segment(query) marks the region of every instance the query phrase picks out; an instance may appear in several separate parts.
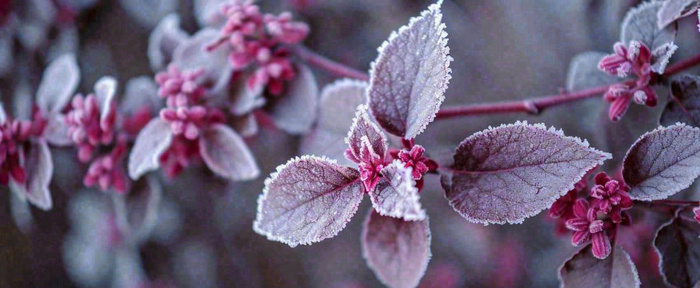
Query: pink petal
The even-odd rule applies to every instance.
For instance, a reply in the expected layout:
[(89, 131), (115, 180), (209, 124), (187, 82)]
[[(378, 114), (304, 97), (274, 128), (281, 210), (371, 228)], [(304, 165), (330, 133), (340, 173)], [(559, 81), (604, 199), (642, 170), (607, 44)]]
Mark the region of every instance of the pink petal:
[(603, 259), (607, 258), (610, 254), (612, 249), (611, 250), (611, 245), (610, 240), (604, 232), (599, 232), (601, 233), (596, 233), (592, 234), (592, 251), (594, 256), (599, 259)]
[(578, 231), (574, 233), (572, 237), (572, 244), (576, 246), (578, 246), (586, 242), (587, 242), (590, 237), (590, 233), (587, 231)]

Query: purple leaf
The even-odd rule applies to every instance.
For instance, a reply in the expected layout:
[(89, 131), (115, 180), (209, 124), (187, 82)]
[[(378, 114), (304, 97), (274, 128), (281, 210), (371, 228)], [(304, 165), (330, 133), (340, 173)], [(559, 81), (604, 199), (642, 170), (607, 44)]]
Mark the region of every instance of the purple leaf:
[(628, 254), (620, 246), (616, 246), (610, 256), (605, 259), (601, 260), (594, 257), (591, 251), (593, 245), (589, 245), (579, 251), (562, 265), (559, 271), (559, 278), (563, 288), (595, 287), (604, 288), (627, 288), (640, 287), (640, 283), (636, 269)]
[(421, 208), (419, 192), (412, 177), (411, 171), (411, 167), (405, 168), (403, 162), (396, 160), (381, 170), (382, 177), (375, 190), (369, 193), (374, 209), (383, 216), (402, 218), (408, 221), (423, 220), (427, 217), (425, 211)]
[(0, 104), (0, 124), (4, 124), (8, 119), (6, 111), (3, 103), (1, 101)]
[(382, 127), (390, 133), (408, 139), (416, 138), (434, 118), (444, 99), (444, 93), (447, 88), (451, 75), (449, 49), (447, 45), (447, 35), (440, 8), (442, 0), (431, 6), (418, 17), (411, 19), (408, 25), (400, 28), (397, 32), (393, 32), (389, 38), (379, 49), (379, 55), (377, 59), (372, 65), (370, 73), (369, 104), (372, 113)]
[(50, 151), (47, 144), (43, 140), (38, 142), (32, 142), (24, 152), (23, 166), (26, 172), (26, 183), (18, 183), (11, 179), (9, 183), (10, 189), (21, 198), (27, 200), (37, 207), (43, 210), (49, 210), (53, 207), (49, 187), (54, 169)]
[(193, 4), (195, 17), (199, 26), (217, 27), (221, 26), (226, 19), (220, 12), (221, 5), (231, 2), (230, 0), (194, 0)]
[(148, 51), (148, 56), (151, 69), (155, 71), (163, 70), (171, 60), (175, 49), (181, 44), (186, 41), (189, 36), (185, 31), (180, 28), (180, 17), (176, 14), (170, 14), (162, 19), (149, 36)]
[(159, 158), (169, 147), (173, 136), (170, 124), (158, 118), (154, 118), (142, 129), (136, 139), (131, 152), (129, 156), (128, 171), (130, 177), (135, 180), (139, 178), (144, 174), (159, 167)]
[(236, 181), (255, 179), (261, 173), (252, 154), (243, 140), (233, 129), (222, 124), (216, 124), (205, 130), (202, 136), (199, 140), (199, 148), (202, 159), (211, 170), (218, 175)]
[(284, 95), (275, 103), (270, 112), (276, 125), (283, 130), (293, 134), (303, 134), (309, 131), (316, 117), (318, 101), (318, 88), (316, 80), (310, 69), (304, 65), (297, 65), (298, 73), (289, 85), (288, 92)]
[(661, 2), (652, 1), (648, 2), (644, 2), (633, 8), (628, 11), (625, 18), (622, 23), (621, 30), (621, 40), (625, 45), (629, 45), (631, 40), (637, 40), (644, 44), (648, 47), (653, 50), (665, 44), (673, 42), (675, 38), (677, 30), (677, 25), (673, 25), (660, 29), (657, 24), (657, 15), (663, 3)]
[(343, 229), (357, 210), (364, 193), (358, 171), (352, 168), (341, 166), (329, 159), (312, 156), (304, 156), (300, 158), (295, 158), (277, 168), (277, 172), (272, 174), (265, 182), (265, 187), (263, 193), (258, 200), (258, 210), (254, 226), (255, 231), (271, 240), (279, 241), (293, 247), (300, 244), (309, 244), (333, 237)]
[[(248, 77), (242, 77), (239, 80), (232, 83), (232, 87), (234, 98), (230, 103), (226, 103), (229, 107), (230, 112), (235, 115), (242, 115), (247, 114), (256, 109), (262, 107), (266, 103), (266, 99), (262, 95), (262, 91), (252, 91), (246, 84)], [(221, 99), (228, 101), (228, 97)]]
[(42, 111), (53, 112), (60, 112), (70, 100), (80, 80), (80, 71), (77, 62), (77, 60), (73, 54), (65, 54), (53, 61), (46, 69), (43, 74), (42, 79), (37, 91), (37, 104)]
[(131, 188), (126, 201), (127, 220), (129, 225), (129, 230), (133, 238), (137, 241), (143, 241), (148, 236), (155, 226), (157, 222), (158, 208), (161, 202), (162, 194), (162, 186), (155, 177), (146, 177), (135, 183), (135, 186)]
[(663, 74), (672, 56), (678, 48), (678, 46), (671, 42), (672, 43), (666, 43), (660, 46), (655, 48), (652, 52), (652, 56), (651, 63), (655, 63), (651, 66), (651, 70), (659, 74)]
[(219, 92), (224, 91), (228, 91), (223, 87), (227, 87), (230, 82), (232, 70), (228, 60), (230, 49), (226, 44), (210, 52), (205, 50), (206, 46), (218, 39), (219, 35), (217, 30), (210, 28), (204, 28), (178, 46), (173, 53), (173, 61), (180, 69), (185, 70), (204, 69), (203, 83), (213, 86), (210, 90)]
[(576, 91), (604, 85), (612, 84), (619, 81), (617, 77), (609, 75), (598, 68), (598, 64), (603, 57), (609, 55), (606, 53), (588, 51), (590, 52), (584, 52), (573, 57), (570, 63), (566, 83), (566, 89), (569, 91)]
[(662, 126), (669, 126), (679, 122), (696, 127), (700, 127), (700, 77), (694, 75), (686, 74), (680, 76), (672, 81), (670, 87), (670, 96), (672, 99), (666, 106), (659, 121)]
[(159, 20), (169, 14), (177, 11), (179, 1), (175, 0), (119, 0), (120, 5), (128, 15), (138, 23), (144, 27), (150, 29), (157, 25)]
[(696, 144), (700, 142), (700, 129), (679, 123), (665, 128), (661, 127), (643, 135), (634, 143), (623, 160), (623, 174), (625, 182), (631, 187), (630, 195), (633, 199), (647, 201), (664, 199), (690, 186), (700, 174), (700, 145)]
[(104, 76), (99, 79), (94, 85), (95, 95), (98, 102), (101, 108), (101, 119), (106, 119), (108, 115), (112, 110), (112, 106), (116, 105), (114, 98), (116, 94), (117, 86), (117, 82), (115, 78), (108, 76)]
[(144, 76), (139, 76), (129, 80), (125, 86), (123, 99), (119, 103), (119, 108), (121, 112), (131, 114), (136, 112), (143, 107), (148, 107), (155, 113), (157, 111), (163, 106), (162, 101), (157, 94), (158, 87), (152, 77)]
[(679, 19), (690, 15), (697, 11), (700, 6), (700, 1), (694, 0), (668, 0), (664, 1), (662, 6), (659, 10), (657, 16), (657, 26), (660, 30), (675, 21)]
[(693, 220), (677, 215), (673, 219), (662, 225), (656, 233), (654, 242), (654, 246), (659, 257), (661, 273), (666, 283), (675, 287), (695, 287), (700, 281), (700, 248), (698, 236), (700, 236), (700, 224)]
[(517, 122), (511, 125), (503, 125), (477, 133), (467, 138), (457, 147), (451, 171), (442, 174), (442, 185), (446, 192), (446, 197), (454, 209), (468, 220), (481, 223), (521, 223), (524, 219), (535, 215), (542, 210), (550, 207), (553, 202), (568, 191), (574, 188), (574, 184), (582, 178), (586, 172), (609, 159), (611, 155), (589, 147), (588, 143), (577, 138), (564, 136), (562, 132), (553, 128), (547, 129), (543, 124), (529, 125), (525, 122)]
[(424, 274), (431, 256), (430, 246), (431, 240), (428, 219), (420, 221), (408, 221), (398, 218), (383, 216), (372, 209), (368, 214), (363, 227), (362, 244), (363, 256), (366, 260), (369, 267), (383, 284), (393, 288), (416, 287)]
[(352, 154), (356, 159), (360, 160), (363, 158), (361, 153), (363, 145), (368, 145), (371, 150), (382, 158), (386, 155), (388, 147), (387, 140), (384, 134), (376, 124), (372, 122), (367, 111), (367, 105), (362, 105), (357, 107), (357, 110), (348, 134), (346, 141)]
[(238, 117), (233, 117), (233, 123), (231, 124), (234, 129), (240, 136), (244, 138), (253, 136), (257, 134), (259, 127), (255, 115), (252, 113), (251, 113)]
[(344, 140), (352, 124), (356, 111), (356, 107), (366, 102), (366, 95), (367, 83), (349, 79), (340, 79), (324, 87), (321, 93), (319, 109), (318, 121), (315, 128), (302, 139), (300, 150), (302, 154), (310, 154), (327, 156), (333, 159), (340, 159), (338, 163), (345, 164), (352, 163), (343, 156), (347, 146)]
[(56, 113), (52, 113), (47, 116), (47, 125), (43, 133), (43, 135), (48, 143), (52, 145), (61, 147), (65, 147), (73, 145), (73, 141), (68, 135), (68, 127), (64, 120), (65, 117), (63, 115)]

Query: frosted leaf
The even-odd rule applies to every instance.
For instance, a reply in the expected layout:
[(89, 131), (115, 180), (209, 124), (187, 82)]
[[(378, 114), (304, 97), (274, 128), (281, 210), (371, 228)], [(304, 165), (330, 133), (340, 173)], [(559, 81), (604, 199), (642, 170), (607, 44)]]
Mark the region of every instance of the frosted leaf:
[(248, 180), (258, 177), (260, 171), (252, 154), (242, 138), (231, 128), (222, 124), (216, 124), (205, 130), (199, 140), (199, 148), (202, 159), (211, 170), (218, 175), (235, 181)]
[[(357, 107), (356, 114), (347, 137), (346, 141), (353, 156), (358, 160), (363, 158), (361, 151), (363, 144), (369, 143), (371, 150), (381, 157), (385, 157), (388, 147), (387, 140), (384, 134), (376, 124), (372, 122), (367, 111), (367, 105), (362, 105)], [(366, 140), (362, 141), (364, 137)]]
[(41, 82), (37, 91), (37, 104), (42, 111), (59, 112), (63, 109), (70, 100), (80, 80), (80, 72), (75, 55), (71, 54), (65, 54), (53, 61), (46, 69), (43, 73)]
[(429, 261), (431, 257), (430, 245), (431, 241), (428, 219), (417, 221), (407, 221), (403, 219), (383, 216), (372, 209), (367, 216), (363, 226), (362, 241), (362, 253), (369, 267), (383, 284), (393, 288), (416, 287), (425, 273)]
[(52, 40), (48, 49), (46, 59), (52, 61), (56, 59), (62, 55), (72, 53), (78, 53), (80, 43), (79, 39), (79, 35), (77, 27), (73, 25), (66, 25), (68, 26), (57, 28), (58, 32), (53, 41)]
[(625, 45), (629, 46), (631, 41), (636, 40), (644, 44), (648, 47), (653, 50), (667, 43), (673, 42), (675, 38), (677, 30), (676, 25), (671, 25), (660, 30), (657, 24), (657, 15), (663, 3), (655, 1), (641, 3), (628, 11), (625, 18), (622, 23), (621, 30), (621, 40)]
[(226, 19), (220, 12), (221, 5), (224, 4), (236, 2), (240, 3), (244, 1), (238, 0), (194, 0), (193, 7), (194, 5), (194, 13), (198, 24), (202, 27), (217, 27), (222, 26)]
[(686, 74), (680, 76), (672, 81), (670, 85), (670, 95), (671, 99), (666, 106), (660, 117), (660, 124), (664, 126), (669, 126), (679, 122), (696, 127), (700, 127), (700, 77), (694, 75)]
[(266, 235), (268, 239), (285, 243), (293, 247), (300, 244), (309, 244), (333, 237), (343, 229), (357, 210), (364, 193), (358, 171), (348, 167), (341, 166), (329, 159), (312, 156), (305, 156), (291, 160), (285, 164), (277, 167), (277, 172), (272, 174), (265, 182), (265, 187), (263, 193), (258, 200), (258, 210), (253, 230), (262, 235)]
[(599, 165), (605, 160), (611, 158), (610, 154), (598, 151), (579, 139), (565, 136), (562, 132), (553, 128), (547, 129), (543, 124), (529, 125), (524, 121), (509, 125), (503, 125), (477, 133), (467, 138), (457, 147), (451, 169), (442, 175), (442, 185), (446, 192), (446, 197), (454, 209), (468, 220), (481, 223), (521, 223), (524, 219), (535, 215), (544, 209), (549, 208), (553, 202), (568, 191), (574, 188), (574, 184), (582, 178), (586, 172)]
[(142, 26), (149, 29), (156, 26), (159, 20), (169, 14), (177, 11), (179, 1), (175, 0), (119, 0), (122, 8), (126, 11), (129, 16)]
[(426, 212), (421, 208), (419, 192), (412, 177), (411, 171), (411, 167), (406, 168), (402, 162), (398, 160), (393, 160), (395, 161), (385, 167), (381, 171), (382, 177), (377, 185), (375, 190), (369, 193), (374, 209), (381, 215), (398, 218), (402, 218), (407, 221), (422, 220), (426, 218)]
[(257, 134), (259, 127), (255, 115), (252, 113), (250, 113), (239, 117), (235, 117), (231, 124), (233, 128), (240, 136), (244, 138), (253, 136)]
[(52, 113), (47, 116), (47, 125), (43, 133), (43, 135), (48, 143), (52, 145), (61, 147), (65, 147), (73, 145), (73, 141), (68, 135), (68, 126), (64, 121), (65, 116), (57, 113)]
[(318, 86), (315, 77), (309, 68), (305, 65), (297, 65), (297, 76), (289, 83), (288, 92), (277, 101), (271, 109), (270, 113), (276, 125), (283, 130), (292, 134), (303, 134), (309, 131), (316, 118), (318, 99)]
[(21, 184), (16, 182), (11, 178), (9, 184), (10, 190), (14, 192), (19, 197), (28, 201), (37, 207), (43, 210), (50, 210), (52, 207), (52, 199), (50, 193), (49, 187), (54, 169), (50, 151), (46, 142), (40, 140), (37, 142), (32, 142), (24, 152), (24, 157), (22, 165), (26, 173), (26, 182)]
[(566, 89), (569, 91), (576, 91), (616, 83), (619, 81), (616, 77), (608, 74), (602, 71), (598, 68), (598, 64), (602, 58), (608, 55), (607, 53), (589, 51), (581, 53), (573, 57), (570, 63), (566, 83)]
[(117, 82), (115, 78), (108, 76), (106, 76), (99, 79), (94, 86), (95, 94), (97, 100), (101, 108), (101, 119), (106, 119), (108, 115), (111, 111), (113, 105), (116, 105), (114, 98), (116, 94), (117, 86)]
[(148, 107), (155, 112), (162, 106), (162, 102), (157, 93), (158, 87), (152, 77), (146, 76), (140, 76), (131, 79), (126, 83), (122, 100), (119, 103), (119, 109), (125, 113), (133, 113), (144, 107)]
[(663, 225), (657, 230), (654, 242), (654, 246), (656, 251), (659, 256), (659, 265), (661, 273), (666, 283), (675, 287), (695, 287), (700, 281), (700, 246), (698, 244), (700, 233), (700, 224), (693, 220), (676, 215), (673, 219)]
[(657, 16), (657, 27), (660, 29), (665, 27), (675, 21), (679, 19), (690, 15), (697, 11), (700, 6), (700, 1), (696, 0), (665, 0), (662, 6), (659, 10)]
[(690, 186), (700, 174), (700, 129), (679, 123), (665, 128), (661, 127), (643, 135), (634, 143), (627, 153), (623, 162), (623, 174), (625, 182), (631, 187), (630, 195), (633, 199), (646, 201), (664, 199)]
[(651, 66), (651, 70), (659, 74), (663, 74), (672, 56), (679, 47), (672, 42), (666, 43), (656, 48), (652, 52), (652, 56), (651, 63), (655, 63)]
[(135, 240), (139, 242), (145, 240), (154, 228), (157, 222), (158, 210), (162, 197), (162, 186), (155, 177), (144, 177), (131, 188), (126, 202), (127, 218), (130, 233)]
[[(241, 79), (232, 83), (232, 92), (234, 99), (224, 105), (229, 105), (229, 111), (235, 115), (244, 115), (249, 113), (258, 108), (263, 107), (267, 100), (262, 95), (262, 91), (254, 91), (248, 88), (245, 81), (248, 77), (241, 77)], [(228, 97), (221, 99), (228, 101)]]
[(589, 245), (579, 251), (563, 264), (559, 271), (559, 278), (562, 288), (581, 288), (588, 287), (611, 288), (636, 288), (641, 287), (636, 268), (627, 252), (620, 246), (616, 246), (610, 256), (602, 260), (594, 257), (591, 251), (593, 245)]
[(113, 270), (114, 264), (114, 260), (111, 250), (98, 242), (92, 241), (88, 238), (75, 235), (68, 235), (64, 240), (62, 249), (63, 259), (66, 271), (70, 276), (72, 280), (80, 284), (89, 287), (96, 287), (100, 286)]
[(451, 76), (449, 49), (447, 45), (448, 40), (440, 8), (442, 0), (431, 6), (418, 17), (412, 18), (407, 26), (401, 27), (397, 32), (393, 32), (389, 38), (379, 49), (379, 56), (373, 64), (370, 71), (369, 104), (371, 111), (379, 124), (388, 132), (407, 139), (416, 138), (434, 118), (440, 107)]
[(219, 38), (218, 31), (210, 28), (206, 28), (199, 31), (176, 48), (173, 54), (173, 62), (182, 70), (188, 70), (203, 69), (204, 73), (202, 79), (203, 83), (212, 87), (211, 90), (219, 92), (227, 92), (226, 88), (230, 82), (232, 70), (228, 60), (230, 52), (229, 45), (224, 45), (210, 52), (205, 50), (205, 47)]
[(366, 95), (367, 83), (365, 82), (348, 79), (342, 79), (325, 86), (322, 91), (320, 99), (318, 120), (315, 128), (302, 139), (300, 150), (302, 154), (311, 154), (327, 156), (333, 159), (339, 159), (339, 163), (344, 164), (352, 163), (343, 156), (347, 146), (344, 140), (352, 124), (356, 112), (355, 108), (360, 105), (366, 103)]
[(170, 14), (163, 18), (151, 33), (149, 36), (148, 45), (148, 56), (151, 69), (155, 71), (163, 70), (171, 60), (175, 49), (181, 44), (186, 41), (189, 36), (185, 31), (180, 28), (180, 17), (176, 14)]
[(129, 175), (133, 180), (140, 178), (142, 175), (159, 167), (159, 158), (169, 147), (173, 137), (170, 124), (158, 118), (154, 118), (141, 130), (136, 139), (129, 157), (128, 170)]

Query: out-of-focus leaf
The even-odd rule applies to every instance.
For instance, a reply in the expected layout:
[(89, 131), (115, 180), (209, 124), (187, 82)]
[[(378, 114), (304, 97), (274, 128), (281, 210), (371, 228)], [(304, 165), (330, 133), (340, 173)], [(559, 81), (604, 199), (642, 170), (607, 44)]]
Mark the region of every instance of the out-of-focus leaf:
[(559, 278), (563, 288), (578, 288), (589, 287), (612, 288), (635, 288), (640, 287), (640, 281), (634, 264), (627, 253), (620, 246), (616, 246), (610, 256), (602, 260), (594, 257), (591, 251), (593, 245), (588, 245), (564, 263), (559, 272)]
[(588, 143), (577, 138), (565, 136), (562, 132), (552, 128), (548, 129), (542, 124), (532, 125), (518, 122), (510, 125), (504, 125), (477, 133), (467, 138), (456, 148), (453, 166), (442, 175), (442, 185), (446, 192), (446, 197), (454, 209), (468, 220), (481, 223), (520, 223), (525, 219), (535, 215), (544, 209), (549, 208), (554, 201), (571, 189), (591, 169), (603, 163), (611, 155), (589, 147)]
[(663, 5), (659, 10), (657, 16), (657, 24), (659, 29), (663, 28), (675, 21), (679, 19), (690, 15), (696, 12), (700, 6), (700, 1), (694, 0), (669, 0), (663, 1)]
[(198, 24), (203, 27), (218, 27), (223, 24), (225, 19), (220, 12), (221, 5), (233, 2), (243, 2), (240, 0), (194, 0), (193, 7), (194, 5), (194, 13)]
[(295, 78), (289, 85), (288, 92), (280, 99), (275, 103), (270, 112), (275, 123), (281, 129), (293, 134), (302, 134), (308, 132), (316, 118), (318, 101), (318, 85), (314, 76), (310, 69), (304, 65), (297, 65), (298, 72)]
[(157, 91), (158, 87), (151, 77), (145, 76), (139, 76), (129, 80), (125, 86), (123, 99), (119, 103), (119, 108), (122, 112), (130, 114), (137, 111), (145, 106), (150, 108), (151, 111), (155, 112), (162, 106), (162, 102), (158, 96)]
[(444, 93), (447, 88), (451, 75), (449, 49), (447, 45), (447, 35), (440, 8), (442, 0), (431, 6), (418, 17), (411, 19), (409, 24), (392, 33), (388, 40), (379, 49), (379, 56), (370, 69), (369, 106), (378, 123), (388, 132), (407, 139), (416, 138), (434, 118), (444, 99)]
[(131, 189), (126, 202), (127, 218), (130, 232), (137, 241), (143, 241), (151, 232), (157, 223), (158, 211), (162, 196), (162, 186), (155, 177), (147, 177), (138, 182)]
[(662, 127), (641, 136), (632, 146), (626, 154), (623, 164), (623, 174), (625, 182), (631, 187), (630, 195), (633, 199), (647, 201), (664, 199), (690, 186), (700, 174), (700, 128), (696, 128), (679, 123), (668, 127)]
[(204, 47), (218, 39), (219, 35), (216, 29), (206, 28), (199, 31), (191, 37), (179, 45), (173, 53), (173, 61), (181, 70), (187, 70), (204, 69), (203, 81), (207, 86), (211, 86), (212, 91), (227, 92), (229, 91), (223, 87), (227, 87), (231, 78), (232, 69), (228, 59), (230, 49), (228, 45), (223, 45), (212, 51), (206, 51)]
[(144, 174), (159, 167), (159, 157), (169, 148), (173, 135), (169, 124), (159, 118), (155, 118), (148, 123), (140, 132), (136, 139), (130, 155), (129, 154), (128, 172), (131, 179), (138, 179)]
[(332, 159), (338, 159), (340, 164), (350, 164), (351, 162), (345, 159), (343, 155), (348, 146), (344, 141), (352, 124), (356, 111), (356, 107), (366, 102), (366, 95), (367, 83), (359, 81), (347, 79), (342, 79), (325, 86), (322, 91), (320, 99), (318, 120), (316, 126), (313, 131), (305, 136), (302, 140), (300, 150), (302, 154), (310, 154), (327, 156)]
[(654, 242), (654, 246), (659, 257), (660, 264), (659, 267), (666, 283), (675, 287), (696, 287), (700, 280), (700, 238), (700, 224), (693, 220), (676, 215), (673, 219), (663, 225), (657, 230)]
[(431, 254), (430, 247), (431, 237), (428, 220), (414, 221), (407, 221), (403, 219), (383, 216), (373, 210), (367, 216), (363, 227), (362, 244), (363, 255), (369, 266), (382, 283), (393, 288), (416, 287), (425, 273)]
[(21, 198), (25, 199), (37, 207), (43, 210), (50, 210), (53, 204), (49, 188), (54, 168), (49, 148), (45, 141), (41, 140), (37, 142), (31, 142), (27, 150), (24, 151), (25, 155), (22, 163), (26, 174), (26, 183), (18, 183), (10, 178), (9, 186), (12, 191)]
[(617, 77), (609, 75), (598, 68), (598, 64), (603, 57), (608, 55), (605, 53), (588, 51), (590, 52), (584, 52), (573, 57), (570, 63), (566, 83), (566, 87), (568, 91), (576, 91), (604, 85), (614, 84), (620, 80)]
[(117, 81), (115, 78), (108, 76), (104, 76), (97, 81), (94, 86), (95, 94), (97, 100), (101, 108), (100, 120), (106, 120), (115, 107), (116, 103), (114, 99), (116, 95), (117, 87)]
[(145, 28), (150, 28), (155, 27), (160, 20), (167, 15), (176, 11), (179, 5), (179, 1), (175, 0), (120, 0), (121, 7), (126, 11), (128, 15)]
[(222, 124), (217, 124), (205, 130), (202, 136), (199, 140), (199, 147), (201, 156), (203, 160), (212, 171), (218, 175), (235, 181), (248, 180), (253, 179), (259, 176), (260, 171), (252, 154), (243, 140), (238, 134), (229, 127)]
[(65, 118), (62, 114), (52, 113), (46, 116), (48, 121), (43, 135), (48, 143), (55, 146), (65, 147), (73, 144), (72, 139), (68, 135), (68, 127), (64, 119)]
[(333, 237), (343, 229), (355, 213), (364, 194), (357, 170), (339, 165), (329, 159), (311, 156), (304, 156), (300, 158), (295, 158), (277, 168), (277, 172), (272, 174), (265, 182), (265, 187), (263, 193), (258, 200), (258, 210), (254, 226), (255, 231), (271, 240), (283, 242), (293, 247), (299, 244), (309, 244)]
[(700, 127), (700, 77), (694, 75), (686, 74), (675, 79), (671, 82), (670, 89), (670, 95), (671, 99), (666, 106), (660, 117), (660, 124), (664, 126), (669, 126), (679, 122), (695, 127)]
[(80, 71), (77, 62), (77, 60), (73, 54), (65, 54), (53, 61), (46, 69), (43, 74), (42, 79), (37, 92), (37, 104), (42, 111), (53, 112), (58, 112), (65, 107), (70, 100), (74, 93), (80, 80)]
[(173, 53), (179, 45), (186, 41), (189, 36), (185, 31), (180, 28), (180, 17), (176, 14), (170, 14), (163, 18), (149, 36), (148, 51), (149, 62), (152, 70), (156, 71), (163, 70), (172, 59)]
[(658, 1), (650, 1), (644, 2), (633, 8), (628, 11), (625, 18), (622, 23), (621, 30), (621, 40), (625, 45), (629, 45), (632, 40), (640, 41), (648, 47), (653, 50), (667, 43), (674, 42), (677, 30), (677, 25), (670, 25), (660, 30), (657, 24), (657, 15), (663, 3)]
[(426, 212), (421, 208), (419, 192), (415, 185), (415, 181), (413, 180), (410, 167), (406, 168), (403, 162), (396, 160), (381, 170), (382, 177), (375, 190), (369, 193), (374, 209), (383, 216), (402, 218), (408, 221), (423, 220), (426, 218)]

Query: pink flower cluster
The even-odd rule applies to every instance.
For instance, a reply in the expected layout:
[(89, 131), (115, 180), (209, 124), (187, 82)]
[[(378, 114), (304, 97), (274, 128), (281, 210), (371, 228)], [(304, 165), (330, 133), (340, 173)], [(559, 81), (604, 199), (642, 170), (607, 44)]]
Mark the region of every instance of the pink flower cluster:
[(98, 145), (108, 145), (112, 143), (114, 139), (114, 126), (117, 118), (116, 111), (116, 105), (106, 105), (110, 111), (101, 111), (101, 106), (94, 94), (90, 94), (86, 97), (78, 93), (73, 99), (71, 103), (71, 109), (65, 117), (69, 137), (78, 146), (78, 157), (81, 162), (86, 163), (91, 159), (93, 152)]
[(170, 147), (160, 156), (161, 165), (169, 177), (174, 177), (178, 174), (194, 159), (199, 158), (199, 149), (196, 141), (201, 135), (201, 131), (213, 124), (226, 122), (225, 115), (218, 109), (204, 106), (202, 102), (207, 90), (198, 82), (203, 70), (187, 71), (181, 71), (175, 64), (171, 64), (166, 71), (161, 72), (156, 75), (156, 81), (159, 85), (159, 95), (166, 100), (167, 106), (160, 111), (160, 118), (169, 123), (174, 137)]
[(223, 5), (221, 13), (228, 19), (221, 30), (219, 39), (207, 46), (209, 52), (226, 43), (232, 48), (229, 58), (231, 64), (235, 70), (242, 70), (252, 65), (256, 66), (255, 71), (246, 81), (248, 88), (256, 93), (261, 92), (266, 88), (271, 95), (281, 95), (284, 90), (284, 83), (293, 79), (296, 74), (290, 58), (290, 51), (282, 44), (293, 45), (302, 42), (308, 34), (310, 28), (305, 23), (292, 21), (292, 14), (285, 12), (277, 16), (269, 14), (262, 15), (258, 7), (250, 0), (242, 3), (235, 3)]
[(595, 184), (590, 191), (589, 200), (577, 197), (579, 192), (585, 190), (585, 181), (581, 181), (575, 188), (559, 199), (552, 206), (549, 212), (550, 216), (557, 218), (564, 222), (566, 228), (574, 232), (571, 243), (577, 246), (592, 241), (594, 256), (600, 259), (605, 259), (611, 252), (610, 238), (619, 224), (629, 225), (629, 216), (625, 211), (632, 208), (633, 203), (628, 193), (629, 189), (625, 184), (613, 179), (604, 173), (599, 173), (594, 178)]
[(413, 180), (416, 180), (416, 186), (420, 191), (423, 186), (423, 181), (422, 176), (429, 171), (435, 171), (438, 167), (437, 162), (425, 156), (425, 149), (420, 145), (415, 145), (414, 140), (402, 140), (402, 143), (405, 149), (391, 151), (390, 154), (394, 159), (398, 159), (403, 163), (405, 167), (411, 167)]
[(90, 165), (86, 174), (84, 177), (83, 182), (86, 187), (91, 187), (97, 185), (101, 190), (105, 191), (111, 188), (120, 193), (126, 193), (126, 181), (123, 173), (119, 168), (118, 164), (124, 157), (126, 153), (127, 145), (125, 137), (123, 137), (118, 142), (115, 148), (108, 154), (95, 159)]
[(32, 121), (23, 121), (15, 119), (6, 119), (0, 126), (0, 184), (7, 185), (10, 179), (18, 183), (25, 183), (26, 179), (26, 172), (22, 164), (22, 160), (23, 156), (21, 148), (31, 137), (37, 137), (42, 135), (47, 123), (38, 109), (34, 109), (34, 113)]
[(652, 53), (649, 47), (637, 41), (631, 41), (628, 48), (623, 43), (619, 42), (614, 45), (614, 54), (604, 57), (598, 64), (599, 69), (611, 75), (623, 78), (633, 75), (637, 77), (634, 83), (630, 85), (621, 83), (612, 85), (604, 95), (605, 102), (612, 103), (609, 112), (609, 118), (613, 121), (618, 121), (624, 114), (633, 100), (637, 103), (652, 107), (657, 106), (658, 98), (656, 92), (649, 86), (653, 76), (652, 72)]

